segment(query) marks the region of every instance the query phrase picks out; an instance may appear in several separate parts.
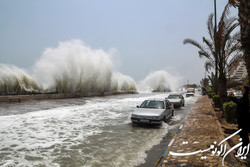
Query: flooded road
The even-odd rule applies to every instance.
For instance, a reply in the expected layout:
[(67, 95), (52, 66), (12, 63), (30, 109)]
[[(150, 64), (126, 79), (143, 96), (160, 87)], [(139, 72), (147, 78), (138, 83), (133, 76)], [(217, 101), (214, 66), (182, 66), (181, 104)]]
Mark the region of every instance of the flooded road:
[(147, 152), (155, 146), (160, 143), (164, 136), (173, 129), (179, 127), (180, 121), (185, 118), (197, 98), (193, 97), (185, 98), (186, 102), (185, 107), (176, 110), (175, 115), (168, 124), (165, 123), (160, 126), (155, 127), (133, 126), (131, 122), (130, 117), (136, 105), (139, 105), (144, 99), (155, 97), (161, 97), (165, 98), (169, 94), (159, 93), (152, 93), (150, 94), (140, 94), (74, 99), (53, 100), (35, 101), (30, 101), (19, 103), (6, 103), (0, 104), (0, 166), (59, 166), (64, 167), (68, 166), (73, 167), (84, 166), (88, 167), (101, 166), (123, 166), (131, 167), (140, 165), (146, 162)]

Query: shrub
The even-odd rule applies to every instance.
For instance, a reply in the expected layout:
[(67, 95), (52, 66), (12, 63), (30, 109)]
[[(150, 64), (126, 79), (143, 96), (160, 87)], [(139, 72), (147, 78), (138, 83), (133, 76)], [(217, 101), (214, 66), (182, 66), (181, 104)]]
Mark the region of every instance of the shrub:
[(215, 107), (220, 108), (221, 108), (220, 96), (218, 95), (214, 95), (212, 98), (212, 99), (214, 103)]
[(206, 89), (207, 93), (207, 96), (208, 94), (209, 98), (213, 98), (213, 97), (216, 93), (212, 90), (208, 88)]
[(236, 111), (237, 104), (236, 104), (233, 102), (227, 102), (223, 104), (224, 117), (227, 122), (230, 123), (237, 123), (236, 114), (235, 110)]

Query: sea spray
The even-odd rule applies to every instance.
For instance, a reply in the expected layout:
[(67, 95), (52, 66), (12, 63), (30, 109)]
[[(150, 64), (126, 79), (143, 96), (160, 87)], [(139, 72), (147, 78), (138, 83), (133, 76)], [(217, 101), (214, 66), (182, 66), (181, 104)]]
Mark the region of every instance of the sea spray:
[(131, 90), (131, 89), (136, 90), (135, 81), (131, 78), (122, 74), (118, 75), (118, 74), (114, 72), (114, 65), (112, 59), (112, 49), (107, 52), (101, 49), (93, 49), (88, 46), (79, 40), (73, 40), (66, 42), (60, 42), (58, 48), (50, 48), (46, 49), (41, 57), (35, 65), (34, 68), (35, 75), (42, 84), (45, 90), (54, 92), (63, 93), (75, 93), (98, 92), (115, 91), (128, 89)]
[(12, 65), (0, 64), (0, 95), (19, 94), (36, 93), (40, 92), (40, 89), (37, 83), (28, 73), (21, 69)]
[(111, 91), (136, 91), (138, 86), (140, 91), (173, 91), (178, 88), (182, 79), (177, 75), (164, 70), (151, 72), (143, 81), (139, 82), (139, 87), (131, 77), (123, 74), (115, 70), (114, 66), (114, 50), (105, 51), (101, 49), (93, 49), (88, 46), (78, 39), (66, 42), (60, 42), (57, 48), (47, 48), (39, 59), (35, 64), (33, 68), (32, 75), (28, 75), (28, 73), (16, 66), (0, 64), (0, 95), (11, 94), (42, 93), (99, 93)]
[(132, 91), (136, 90), (136, 84), (135, 82), (130, 76), (124, 75), (118, 72), (114, 72), (112, 76), (112, 90), (115, 91), (119, 90), (124, 91)]
[(161, 91), (159, 92), (168, 91), (174, 91), (178, 89), (180, 85), (181, 77), (178, 76), (170, 73), (165, 70), (158, 70), (160, 71), (155, 71), (150, 73), (145, 79), (139, 82), (139, 86), (138, 87), (139, 91), (149, 91), (147, 90), (154, 91)]

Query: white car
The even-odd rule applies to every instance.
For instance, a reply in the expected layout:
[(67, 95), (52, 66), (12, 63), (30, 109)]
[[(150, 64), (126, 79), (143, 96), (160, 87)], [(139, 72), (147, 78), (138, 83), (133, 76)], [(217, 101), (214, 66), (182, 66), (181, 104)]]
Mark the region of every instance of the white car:
[(167, 99), (175, 106), (173, 107), (181, 107), (185, 105), (185, 101), (183, 96), (181, 95), (183, 94), (170, 94)]
[(139, 106), (137, 106), (137, 107), (132, 114), (131, 119), (132, 123), (137, 124), (162, 124), (163, 121), (165, 121), (174, 115), (174, 109), (173, 104), (166, 99), (148, 99), (150, 100), (146, 100)]
[(195, 93), (195, 89), (193, 88), (187, 88), (186, 97), (194, 96)]

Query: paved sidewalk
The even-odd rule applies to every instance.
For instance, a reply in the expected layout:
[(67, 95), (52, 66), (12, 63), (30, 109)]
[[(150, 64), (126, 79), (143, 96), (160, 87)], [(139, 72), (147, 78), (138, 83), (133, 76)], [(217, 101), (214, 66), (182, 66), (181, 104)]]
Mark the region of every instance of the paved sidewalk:
[[(219, 150), (218, 144), (225, 138), (219, 122), (216, 116), (210, 100), (207, 96), (200, 96), (191, 111), (180, 131), (176, 133), (172, 140), (169, 144), (165, 151), (162, 158), (156, 167), (162, 167), (191, 166), (195, 166), (199, 167), (206, 166), (212, 167), (217, 166), (219, 167), (222, 166), (223, 158), (222, 156), (211, 155), (213, 150), (216, 148), (206, 151), (205, 150), (209, 148), (213, 145)], [(235, 156), (235, 151), (231, 151), (225, 158), (224, 162), (224, 166), (233, 167), (239, 166)], [(205, 152), (201, 153), (197, 153), (192, 155), (180, 156), (174, 156), (170, 154), (170, 152), (181, 153), (189, 153), (193, 152), (201, 150)], [(222, 143), (227, 145), (226, 151), (230, 150), (230, 147), (227, 142)], [(215, 140), (218, 143), (214, 144)]]

